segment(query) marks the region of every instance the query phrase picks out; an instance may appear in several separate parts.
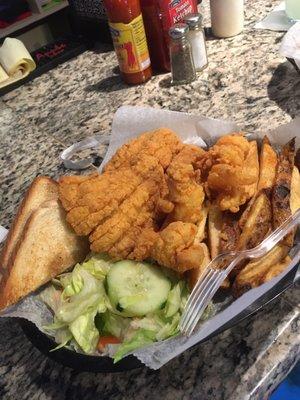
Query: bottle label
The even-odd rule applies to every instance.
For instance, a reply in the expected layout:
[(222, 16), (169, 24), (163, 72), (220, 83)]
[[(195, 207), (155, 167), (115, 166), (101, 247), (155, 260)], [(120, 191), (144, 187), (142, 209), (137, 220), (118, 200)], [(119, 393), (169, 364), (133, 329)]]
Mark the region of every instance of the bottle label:
[(160, 7), (163, 17), (162, 21), (165, 30), (169, 30), (170, 27), (174, 24), (182, 21), (187, 14), (197, 12), (196, 0), (159, 0)]
[(136, 73), (144, 70), (150, 66), (150, 61), (142, 15), (140, 15), (127, 24), (121, 23), (115, 23), (109, 22), (109, 25), (116, 53), (118, 58), (120, 69), (123, 73)]

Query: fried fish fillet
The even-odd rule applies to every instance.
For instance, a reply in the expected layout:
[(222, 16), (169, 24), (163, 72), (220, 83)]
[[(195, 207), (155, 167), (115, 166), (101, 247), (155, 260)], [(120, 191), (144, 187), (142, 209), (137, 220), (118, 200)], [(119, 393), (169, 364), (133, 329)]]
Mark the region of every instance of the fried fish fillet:
[(111, 159), (105, 166), (105, 171), (110, 171), (118, 169), (121, 167), (128, 167), (134, 162), (137, 155), (141, 156), (146, 155), (155, 157), (164, 170), (168, 167), (173, 158), (184, 146), (176, 134), (171, 130), (167, 128), (161, 128), (150, 132), (147, 132), (133, 139), (119, 149)]
[(195, 239), (197, 232), (197, 225), (179, 221), (171, 223), (161, 231), (157, 233), (157, 238), (151, 250), (151, 257), (161, 265), (168, 267), (182, 273), (191, 269), (197, 269), (201, 267), (203, 259), (205, 255), (203, 248), (200, 244), (195, 244)]
[[(85, 177), (62, 177), (59, 182), (60, 199), (67, 213), (67, 220), (78, 235), (89, 235), (91, 251), (108, 253), (113, 259), (129, 259), (142, 260), (151, 257), (161, 264), (181, 272), (200, 266), (203, 254), (201, 247), (194, 243), (198, 228), (193, 222), (199, 222), (203, 216), (201, 208), (204, 197), (203, 187), (197, 181), (192, 161), (203, 155), (203, 150), (187, 145), (183, 145), (171, 130), (161, 129), (140, 136), (122, 147), (107, 165), (103, 174), (95, 174)], [(168, 213), (172, 213), (177, 222), (170, 223), (164, 230), (159, 231), (161, 222)], [(170, 165), (170, 170), (166, 171)]]
[(143, 155), (139, 157), (134, 165), (120, 168), (116, 170), (107, 171), (101, 175), (95, 174), (85, 177), (74, 176), (70, 177), (62, 177), (59, 181), (59, 191), (60, 199), (67, 212), (67, 220), (78, 235), (89, 235), (92, 250), (96, 252), (106, 252), (115, 258), (129, 258), (142, 259), (146, 256), (137, 250), (137, 239), (145, 229), (154, 229), (158, 202), (167, 196), (168, 190), (163, 169), (161, 165), (155, 157)]
[(174, 204), (174, 208), (171, 214), (169, 214), (166, 224), (172, 221), (179, 221), (188, 222), (196, 224), (200, 221), (202, 217), (201, 211), (205, 195), (203, 187), (197, 180), (197, 173), (194, 168), (196, 161), (202, 157), (205, 151), (198, 147), (189, 145), (185, 145), (181, 151), (174, 157), (167, 170), (167, 180), (169, 191), (168, 199)]

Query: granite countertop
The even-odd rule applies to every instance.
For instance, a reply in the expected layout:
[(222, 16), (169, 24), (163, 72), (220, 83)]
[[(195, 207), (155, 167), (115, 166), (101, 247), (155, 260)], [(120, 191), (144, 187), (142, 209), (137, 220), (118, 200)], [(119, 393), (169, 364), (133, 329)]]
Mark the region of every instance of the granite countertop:
[[(224, 41), (211, 38), (207, 41), (209, 65), (197, 81), (189, 85), (169, 88), (168, 75), (157, 76), (143, 86), (129, 87), (122, 83), (116, 71), (115, 54), (103, 46), (96, 51), (88, 51), (1, 98), (0, 103), (0, 223), (8, 227), (25, 190), (36, 175), (45, 174), (55, 177), (69, 172), (60, 163), (58, 157), (63, 148), (90, 135), (108, 133), (114, 113), (120, 105), (144, 105), (201, 114), (210, 117), (234, 120), (247, 131), (266, 131), (289, 121), (300, 113), (300, 79), (290, 64), (277, 54), (283, 33), (253, 30), (254, 23), (266, 15), (279, 1), (269, 0), (245, 0), (246, 18), (244, 33)], [(205, 343), (189, 350), (156, 372), (145, 368), (119, 374), (104, 374), (80, 373), (61, 366), (44, 356), (29, 343), (15, 320), (0, 318), (0, 399), (46, 399), (157, 399), (228, 399), (232, 400), (265, 399), (286, 375), (299, 358), (300, 338), (299, 293), (293, 288), (255, 316)], [(209, 26), (208, 9), (204, 4), (205, 24)]]

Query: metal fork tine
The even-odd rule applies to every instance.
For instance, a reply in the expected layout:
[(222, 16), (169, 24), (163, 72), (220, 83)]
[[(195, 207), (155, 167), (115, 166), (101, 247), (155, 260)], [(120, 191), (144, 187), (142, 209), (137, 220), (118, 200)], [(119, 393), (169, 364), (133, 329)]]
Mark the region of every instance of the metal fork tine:
[(189, 337), (195, 328), (199, 320), (199, 317), (207, 306), (209, 301), (210, 296), (214, 294), (218, 288), (224, 278), (223, 279), (223, 274), (219, 273), (216, 277), (210, 288), (208, 289), (199, 302), (192, 319), (190, 320), (185, 332)]
[(215, 270), (209, 269), (203, 279), (204, 280), (198, 281), (201, 283), (194, 289), (196, 289), (193, 296), (188, 301), (185, 307), (186, 312), (185, 310), (182, 320), (181, 324), (182, 328), (183, 329), (193, 313), (198, 301), (200, 293), (204, 291), (211, 283), (214, 279), (215, 274), (216, 275), (217, 271)]

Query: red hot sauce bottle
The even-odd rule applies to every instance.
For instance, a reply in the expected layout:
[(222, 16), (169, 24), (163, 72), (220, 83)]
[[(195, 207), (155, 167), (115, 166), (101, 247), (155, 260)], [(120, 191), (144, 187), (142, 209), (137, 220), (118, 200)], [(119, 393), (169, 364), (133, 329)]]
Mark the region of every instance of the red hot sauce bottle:
[(140, 4), (139, 0), (104, 0), (104, 4), (108, 15), (109, 25), (123, 80), (129, 84), (138, 84), (143, 83), (150, 79), (152, 75), (151, 65), (150, 60)]

